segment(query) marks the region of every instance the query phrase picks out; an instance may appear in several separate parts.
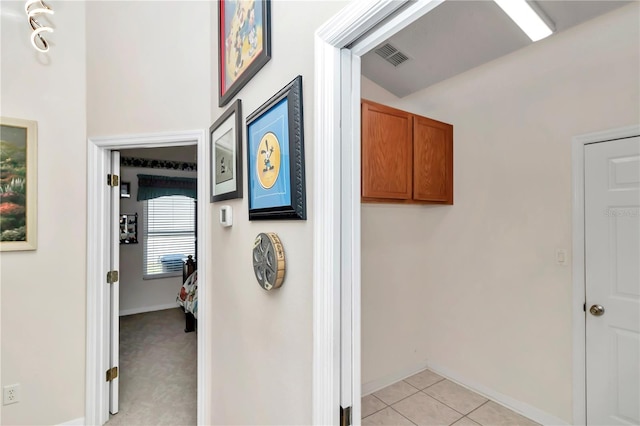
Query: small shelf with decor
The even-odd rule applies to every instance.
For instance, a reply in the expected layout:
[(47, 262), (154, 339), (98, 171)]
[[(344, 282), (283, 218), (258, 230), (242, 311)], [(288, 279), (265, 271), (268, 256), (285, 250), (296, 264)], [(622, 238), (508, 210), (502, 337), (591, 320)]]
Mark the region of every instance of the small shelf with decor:
[(138, 244), (138, 214), (124, 214), (124, 213), (120, 215), (120, 244)]

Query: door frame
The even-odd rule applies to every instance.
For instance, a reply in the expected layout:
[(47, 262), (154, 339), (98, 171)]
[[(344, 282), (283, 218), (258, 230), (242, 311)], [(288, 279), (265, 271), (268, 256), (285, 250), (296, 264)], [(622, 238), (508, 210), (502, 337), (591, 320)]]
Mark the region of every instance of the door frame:
[[(199, 166), (197, 172), (197, 192), (199, 200), (207, 200), (209, 182), (206, 175), (208, 152), (205, 130), (187, 131), (88, 138), (87, 158), (87, 246), (86, 371), (85, 408), (85, 424), (103, 425), (109, 418), (104, 418), (104, 413), (108, 413), (109, 403), (109, 385), (103, 378), (109, 362), (109, 312), (105, 307), (108, 300), (109, 287), (106, 283), (106, 276), (109, 266), (110, 237), (108, 212), (109, 190), (106, 184), (106, 177), (110, 168), (110, 155), (112, 150), (139, 148), (154, 148), (191, 145), (197, 145), (197, 158)], [(197, 421), (199, 426), (205, 424), (208, 415), (206, 411), (207, 391), (210, 387), (210, 378), (208, 365), (207, 326), (209, 303), (204, 303), (200, 305), (197, 341), (198, 364), (197, 369), (198, 380), (197, 389)], [(198, 253), (204, 259), (208, 258), (205, 242), (209, 227), (206, 219), (207, 203), (199, 201), (197, 209), (198, 227), (197, 234)], [(206, 262), (199, 262), (199, 277), (202, 282), (206, 282)], [(206, 300), (206, 285), (198, 289), (200, 301)]]
[(572, 286), (573, 300), (572, 305), (573, 333), (573, 425), (586, 425), (586, 316), (585, 305), (586, 301), (585, 252), (585, 203), (584, 152), (586, 145), (631, 137), (640, 136), (640, 125), (630, 126), (576, 136), (572, 139), (572, 261), (573, 265), (572, 274)]
[(352, 405), (351, 415), (353, 424), (359, 424), (361, 412), (360, 343), (360, 255), (361, 251), (360, 232), (360, 80), (361, 76), (360, 57), (371, 49), (433, 9), (444, 0), (359, 0), (350, 3), (315, 32), (314, 102), (314, 247), (313, 270), (313, 346), (312, 423), (319, 425), (339, 424), (341, 403)]

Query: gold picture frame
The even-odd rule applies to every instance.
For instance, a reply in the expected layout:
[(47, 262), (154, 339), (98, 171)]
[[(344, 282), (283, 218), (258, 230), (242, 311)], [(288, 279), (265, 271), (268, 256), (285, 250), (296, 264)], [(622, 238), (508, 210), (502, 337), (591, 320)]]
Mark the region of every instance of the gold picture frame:
[(36, 250), (37, 245), (37, 122), (28, 120), (5, 117), (0, 117), (0, 251), (17, 251)]

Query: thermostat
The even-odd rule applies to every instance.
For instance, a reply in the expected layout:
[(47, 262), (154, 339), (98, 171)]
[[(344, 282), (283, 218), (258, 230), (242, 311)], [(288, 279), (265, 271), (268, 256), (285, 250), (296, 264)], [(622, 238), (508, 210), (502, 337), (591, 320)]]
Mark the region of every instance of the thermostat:
[(232, 225), (232, 207), (228, 205), (225, 205), (220, 207), (220, 224), (224, 227), (231, 227)]

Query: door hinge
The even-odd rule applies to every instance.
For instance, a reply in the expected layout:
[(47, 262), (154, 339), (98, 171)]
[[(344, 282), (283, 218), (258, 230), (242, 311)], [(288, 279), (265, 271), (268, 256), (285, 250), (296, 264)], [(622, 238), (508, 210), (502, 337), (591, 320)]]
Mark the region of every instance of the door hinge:
[(110, 382), (118, 377), (118, 366), (111, 368), (106, 371), (106, 381), (109, 382)]
[(115, 271), (111, 271), (107, 272), (107, 283), (112, 284), (118, 281), (119, 279), (119, 274), (117, 270), (113, 270)]
[(353, 423), (351, 421), (352, 411), (352, 407), (350, 406), (345, 408), (341, 407), (340, 408), (340, 426), (349, 426)]
[(119, 186), (119, 176), (117, 175), (108, 174), (107, 176), (107, 180), (108, 186), (116, 187)]
[(586, 312), (586, 303), (584, 303), (583, 306), (583, 311)]

